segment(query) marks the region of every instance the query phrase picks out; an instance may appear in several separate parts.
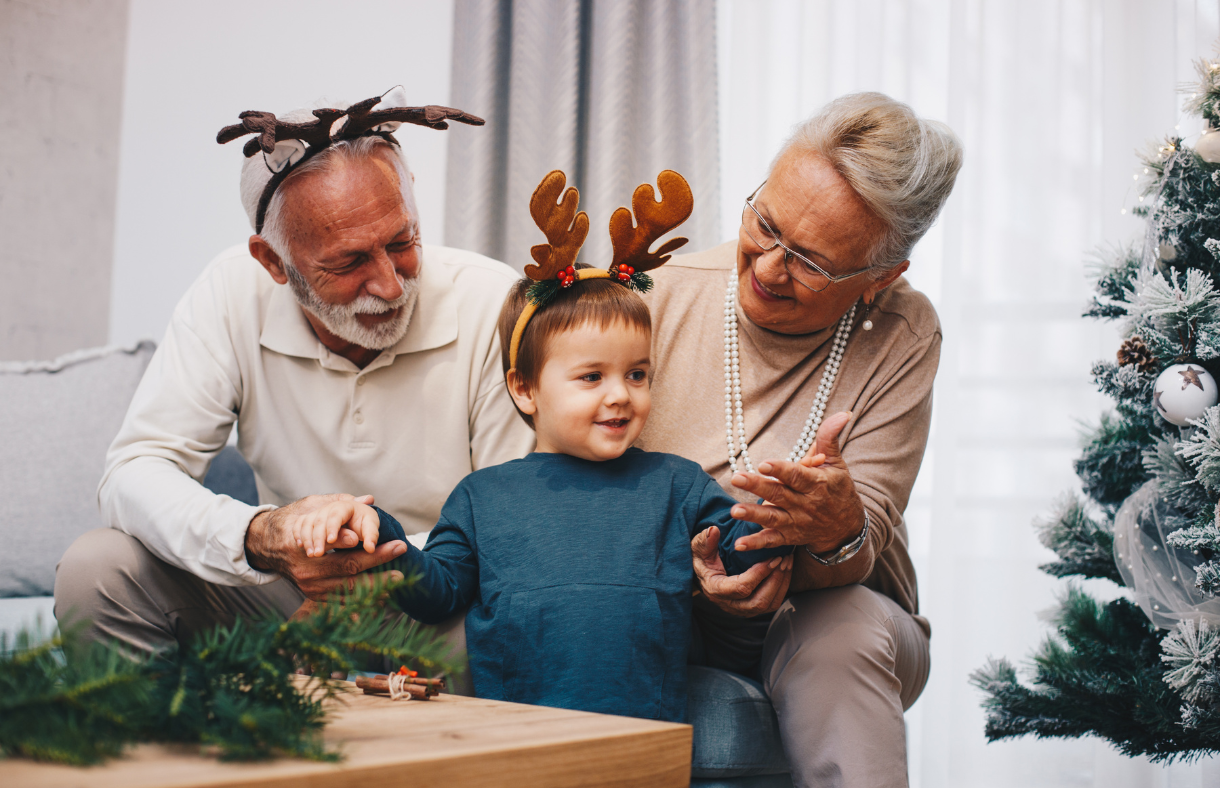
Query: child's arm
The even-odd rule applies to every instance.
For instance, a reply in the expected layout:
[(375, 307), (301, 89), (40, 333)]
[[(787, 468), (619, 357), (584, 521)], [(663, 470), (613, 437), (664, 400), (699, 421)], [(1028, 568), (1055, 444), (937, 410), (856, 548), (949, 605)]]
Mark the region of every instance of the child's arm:
[(374, 509), (379, 518), (379, 541), (401, 540), (408, 543), (408, 551), (398, 558), (371, 571), (399, 570), (409, 583), (391, 596), (393, 604), (412, 618), (426, 624), (440, 623), (468, 607), (477, 594), (478, 584), (477, 554), (464, 532), (446, 519), (446, 512), (453, 514), (447, 504), (437, 525), (430, 535), (424, 552), (409, 543), (401, 526), (393, 517), (379, 508)]
[(701, 490), (692, 490), (692, 494), (698, 494), (698, 507), (693, 529), (692, 536), (712, 526), (718, 527), (720, 536), (718, 548), (727, 576), (740, 574), (753, 565), (777, 557), (787, 556), (793, 552), (794, 546), (785, 546), (746, 551), (735, 550), (735, 543), (741, 537), (761, 531), (763, 526), (731, 517), (731, 508), (738, 502), (729, 495), (709, 476)]

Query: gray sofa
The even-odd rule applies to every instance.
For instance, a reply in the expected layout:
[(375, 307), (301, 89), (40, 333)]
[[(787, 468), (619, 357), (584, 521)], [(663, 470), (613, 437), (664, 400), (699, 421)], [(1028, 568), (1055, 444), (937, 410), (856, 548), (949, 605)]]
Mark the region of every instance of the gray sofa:
[[(138, 383), (155, 349), (150, 341), (127, 348), (104, 348), (77, 352), (49, 362), (0, 364), (0, 472), (0, 540), (7, 547), (0, 555), (0, 633), (11, 645), (13, 633), (41, 621), (44, 634), (54, 625), (53, 594), (55, 564), (77, 535), (101, 526), (95, 495), (107, 448), (119, 428)], [(718, 669), (691, 667), (688, 712), (694, 728), (693, 785), (702, 788), (790, 788), (792, 782), (779, 738), (776, 714), (758, 682)], [(250, 503), (258, 503), (253, 473), (234, 446), (228, 446), (215, 458), (203, 483), (210, 489)]]

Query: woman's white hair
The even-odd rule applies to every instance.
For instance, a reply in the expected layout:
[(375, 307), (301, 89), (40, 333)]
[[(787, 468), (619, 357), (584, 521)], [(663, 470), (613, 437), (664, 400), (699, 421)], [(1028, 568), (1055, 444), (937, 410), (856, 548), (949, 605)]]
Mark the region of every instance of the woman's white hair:
[[(373, 135), (351, 140), (340, 140), (296, 167), (280, 185), (269, 201), (260, 235), (281, 259), (292, 265), (287, 227), (283, 216), (285, 186), (290, 182), (309, 173), (329, 171), (341, 163), (367, 159), (384, 148), (393, 154), (389, 157), (397, 172), (404, 201), (413, 207), (414, 198), (409, 165), (402, 148), (379, 136)], [(260, 152), (244, 161), (240, 182), (241, 199), (252, 228), (256, 227), (257, 208), (264, 189), (272, 174), (268, 168)], [(297, 109), (279, 117), (289, 122), (304, 122), (314, 117), (310, 109)]]
[(932, 226), (952, 190), (962, 162), (962, 144), (945, 123), (919, 118), (909, 106), (876, 91), (844, 95), (823, 107), (817, 114), (798, 125), (771, 165), (772, 171), (787, 153), (819, 156), (828, 162), (884, 224), (887, 229), (871, 248), (868, 264), (877, 278), (909, 258), (913, 246)]

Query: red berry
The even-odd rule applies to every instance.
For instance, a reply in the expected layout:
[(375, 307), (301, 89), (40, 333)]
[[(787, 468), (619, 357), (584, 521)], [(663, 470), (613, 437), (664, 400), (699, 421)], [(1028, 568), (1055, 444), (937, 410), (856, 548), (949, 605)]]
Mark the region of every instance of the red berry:
[(635, 271), (634, 267), (630, 266), (626, 266), (626, 271), (628, 275), (632, 275), (636, 272)]
[(566, 269), (566, 273), (570, 275), (574, 275), (575, 270), (573, 265), (569, 265)]
[(624, 281), (628, 281), (631, 277), (626, 273), (620, 271), (618, 275), (619, 280)]
[(566, 272), (562, 271), (561, 271), (557, 274), (557, 278), (562, 281), (566, 278)]

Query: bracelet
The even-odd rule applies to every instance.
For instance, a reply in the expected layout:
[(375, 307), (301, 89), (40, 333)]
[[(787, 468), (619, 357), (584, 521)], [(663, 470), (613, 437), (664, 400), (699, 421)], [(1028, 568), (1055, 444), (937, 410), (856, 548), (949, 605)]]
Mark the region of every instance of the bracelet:
[(858, 537), (846, 545), (840, 548), (829, 558), (823, 558), (809, 549), (808, 545), (804, 545), (806, 552), (815, 560), (825, 566), (833, 566), (849, 560), (857, 554), (865, 543), (870, 527), (871, 521), (868, 509), (864, 508), (864, 526)]

